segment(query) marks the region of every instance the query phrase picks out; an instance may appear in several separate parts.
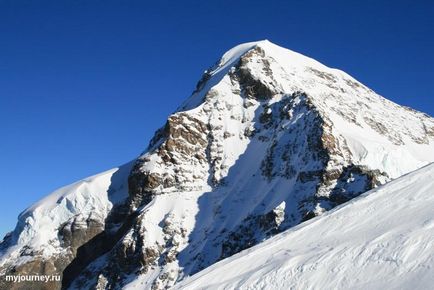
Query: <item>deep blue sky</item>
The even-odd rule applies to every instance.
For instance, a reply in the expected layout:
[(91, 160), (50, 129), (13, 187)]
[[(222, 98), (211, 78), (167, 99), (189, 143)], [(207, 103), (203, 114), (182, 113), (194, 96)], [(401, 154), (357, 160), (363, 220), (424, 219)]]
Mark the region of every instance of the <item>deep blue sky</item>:
[(312, 57), (330, 66), (344, 70), (387, 98), (434, 115), (434, 1), (428, 1), (170, 1), (60, 1), (0, 0), (0, 196), (0, 235), (13, 228), (18, 214), (30, 204), (59, 187), (131, 160), (144, 149), (155, 129), (164, 124), (166, 117), (191, 93), (204, 70), (215, 62), (224, 51), (239, 43), (265, 39)]

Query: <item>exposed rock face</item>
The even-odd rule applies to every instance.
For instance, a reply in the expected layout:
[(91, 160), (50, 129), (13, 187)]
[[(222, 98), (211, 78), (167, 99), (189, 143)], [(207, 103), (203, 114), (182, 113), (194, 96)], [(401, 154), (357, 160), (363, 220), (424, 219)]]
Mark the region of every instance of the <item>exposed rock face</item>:
[[(242, 45), (227, 52), (216, 66), (206, 71), (193, 94), (154, 136), (148, 148), (119, 180), (112, 179), (109, 184), (114, 192), (123, 192), (122, 198), (104, 200), (99, 215), (83, 214), (83, 205), (67, 195), (50, 209), (57, 209), (64, 204), (69, 214), (56, 224), (53, 251), (39, 256), (34, 251), (39, 248), (29, 242), (20, 244), (19, 238), (24, 231), (18, 227), (11, 238), (2, 243), (2, 271), (15, 268), (19, 251), (8, 253), (16, 244), (22, 253), (30, 244), (26, 257), (30, 257), (18, 271), (51, 271), (63, 273), (64, 280), (53, 287), (89, 289), (116, 289), (128, 286), (149, 289), (164, 289), (208, 266), (349, 200), (372, 188), (434, 160), (434, 120), (424, 114), (404, 108), (384, 99), (344, 73), (324, 66), (313, 60), (276, 46), (266, 41)], [(87, 200), (92, 205), (101, 192), (109, 193), (110, 189), (98, 190), (89, 187)], [(22, 218), (31, 230), (30, 220)], [(419, 154), (417, 150), (424, 150), (424, 155)]]
[[(151, 147), (155, 143), (155, 148), (151, 149), (150, 154), (146, 154), (138, 159), (129, 177), (129, 188), (130, 198), (133, 202), (136, 208), (144, 202), (149, 201), (149, 197), (153, 195), (176, 191), (186, 191), (200, 189), (203, 183), (203, 180), (207, 178), (209, 163), (209, 156), (207, 156), (208, 144), (208, 140), (210, 132), (210, 125), (203, 122), (185, 113), (180, 113), (170, 116), (163, 130), (160, 130), (151, 143)], [(191, 174), (191, 171), (185, 170), (191, 166), (198, 170), (195, 174)], [(153, 168), (157, 166), (165, 169), (160, 172)]]
[[(36, 257), (31, 261), (22, 265), (19, 265), (6, 272), (5, 276), (6, 275), (35, 275), (36, 272), (39, 275), (46, 275), (51, 277), (55, 277), (52, 275), (58, 275), (60, 269), (64, 268), (68, 261), (68, 257), (58, 257), (54, 259), (46, 260)], [(51, 290), (60, 289), (60, 280), (56, 280), (47, 282), (42, 282), (24, 281), (19, 283), (15, 283), (8, 281), (6, 281), (4, 277), (0, 284), (0, 289), (22, 290), (31, 289), (36, 289)]]
[[(6, 275), (36, 275), (59, 276), (64, 279), (63, 274), (64, 269), (72, 262), (77, 254), (77, 250), (83, 245), (87, 243), (99, 234), (104, 231), (104, 226), (97, 220), (88, 219), (84, 221), (80, 215), (73, 218), (64, 224), (59, 229), (58, 233), (61, 244), (65, 251), (53, 257), (48, 258), (44, 257), (42, 253), (38, 252), (34, 252), (31, 248), (23, 248), (20, 254), (21, 257), (28, 257), (32, 259), (16, 265), (12, 264), (6, 264), (2, 271)], [(62, 280), (53, 279), (53, 281), (47, 282), (28, 282), (12, 283), (4, 280), (0, 281), (0, 289), (29, 289), (33, 288), (40, 289), (61, 289), (61, 284)], [(90, 251), (95, 251), (93, 247)]]

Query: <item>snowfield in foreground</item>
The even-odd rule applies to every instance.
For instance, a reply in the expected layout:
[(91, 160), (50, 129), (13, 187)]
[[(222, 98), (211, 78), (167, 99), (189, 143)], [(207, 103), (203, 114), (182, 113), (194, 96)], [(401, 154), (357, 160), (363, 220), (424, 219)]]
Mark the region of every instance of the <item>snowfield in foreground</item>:
[(321, 216), (306, 222), (250, 249), (224, 260), (185, 280), (177, 289), (432, 289), (434, 282), (434, 163), (371, 191)]

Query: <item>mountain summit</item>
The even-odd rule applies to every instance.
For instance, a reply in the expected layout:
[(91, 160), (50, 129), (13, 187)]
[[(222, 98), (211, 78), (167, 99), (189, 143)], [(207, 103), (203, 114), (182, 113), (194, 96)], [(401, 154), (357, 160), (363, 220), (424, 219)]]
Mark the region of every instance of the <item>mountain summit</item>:
[[(330, 68), (310, 58), (278, 46), (267, 40), (239, 45), (226, 52), (218, 63), (205, 72), (192, 94), (155, 134), (146, 151), (130, 163), (60, 189), (23, 212), (14, 231), (5, 237), (1, 244), (0, 273), (27, 273), (62, 274), (62, 284), (57, 282), (41, 284), (40, 289), (74, 288), (87, 289), (117, 289), (121, 288), (164, 289), (213, 264), (337, 206), (373, 188), (434, 161), (434, 119), (427, 115), (396, 104), (380, 96), (344, 72)], [(25, 284), (13, 284), (11, 289), (25, 289)]]

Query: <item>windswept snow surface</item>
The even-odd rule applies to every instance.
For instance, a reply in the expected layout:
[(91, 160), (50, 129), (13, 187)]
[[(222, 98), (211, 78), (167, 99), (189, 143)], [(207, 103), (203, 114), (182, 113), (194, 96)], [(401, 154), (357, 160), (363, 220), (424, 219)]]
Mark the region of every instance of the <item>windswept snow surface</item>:
[(432, 289), (434, 284), (434, 163), (427, 166), (371, 191), (319, 217), (304, 223), (252, 248), (217, 263), (180, 283), (176, 289), (398, 289)]

